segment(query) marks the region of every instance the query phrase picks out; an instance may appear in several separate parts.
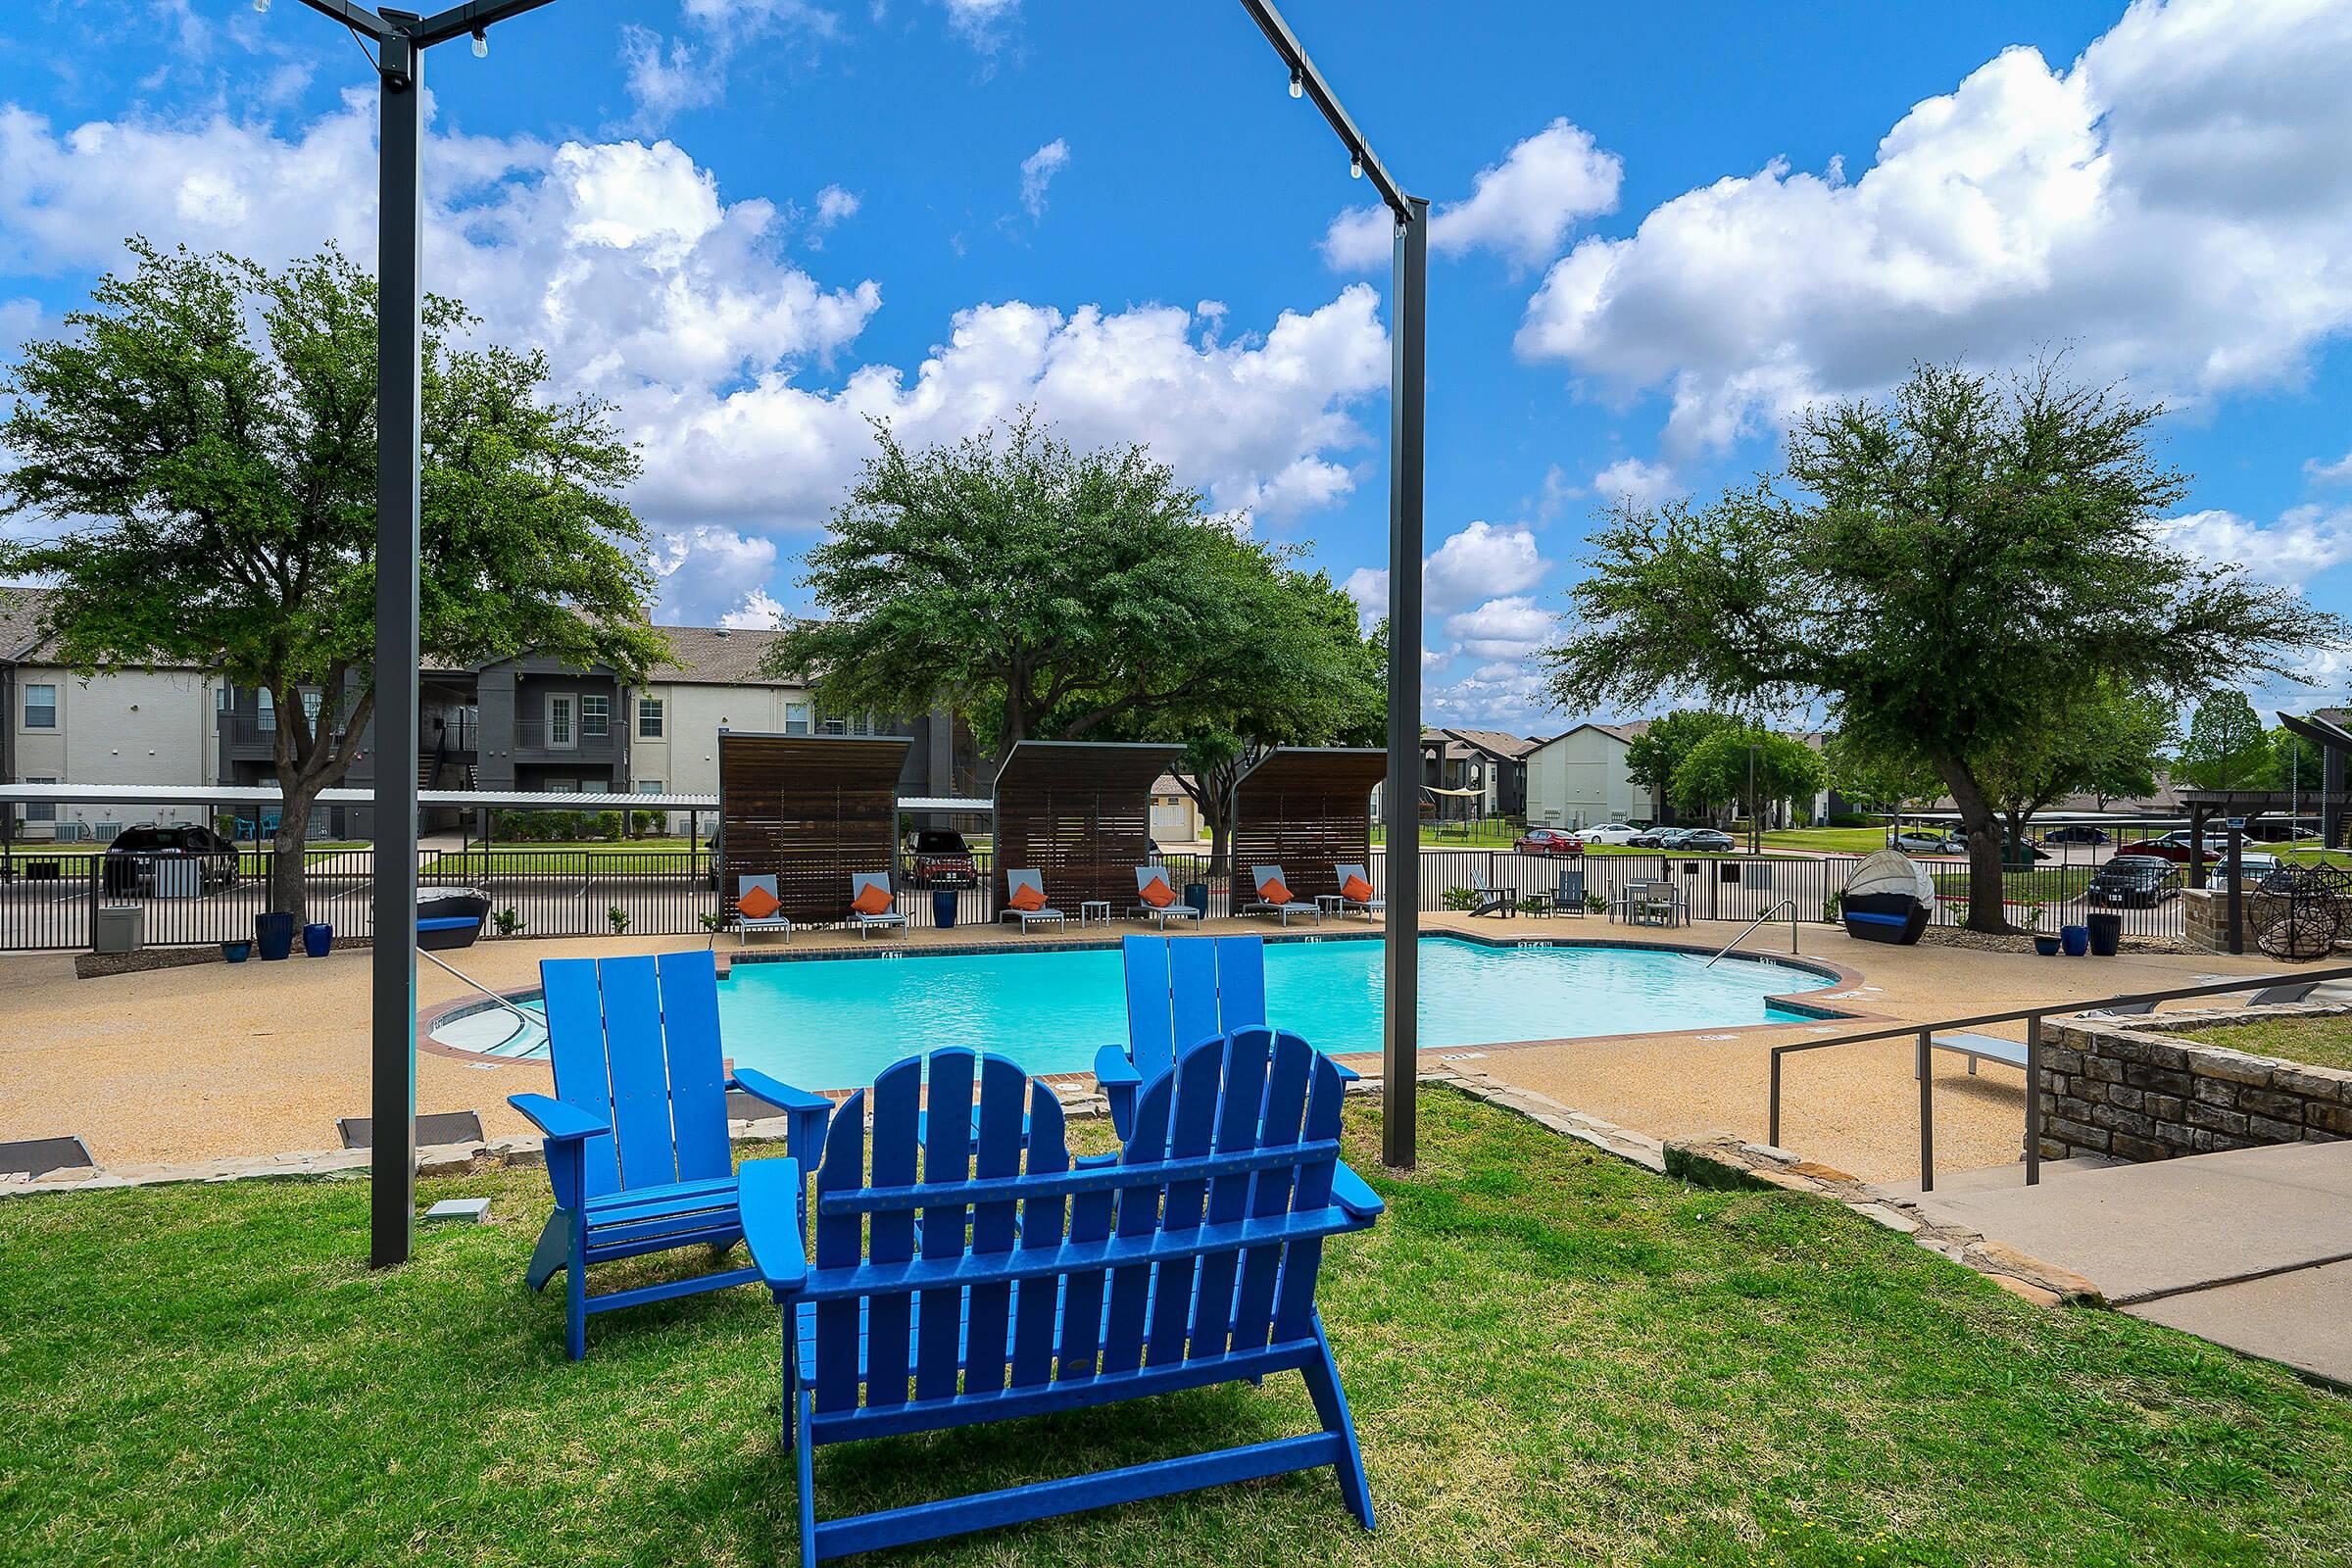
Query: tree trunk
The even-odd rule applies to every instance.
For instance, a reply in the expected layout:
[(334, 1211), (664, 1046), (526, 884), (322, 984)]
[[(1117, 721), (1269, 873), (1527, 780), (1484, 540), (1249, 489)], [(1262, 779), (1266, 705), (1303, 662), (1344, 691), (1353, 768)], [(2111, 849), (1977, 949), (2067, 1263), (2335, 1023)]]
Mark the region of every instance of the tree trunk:
[(2012, 930), (2005, 907), (2000, 823), (1996, 812), (1965, 763), (1956, 759), (1938, 759), (1936, 765), (1959, 810), (1967, 842), (1970, 874), (1968, 930), (2003, 935)]
[(304, 846), (307, 821), (320, 784), (303, 780), (290, 780), (281, 776), (281, 817), (271, 841), (272, 855), (270, 867), (268, 909), (272, 912), (293, 913), (297, 926), (307, 921), (307, 886)]

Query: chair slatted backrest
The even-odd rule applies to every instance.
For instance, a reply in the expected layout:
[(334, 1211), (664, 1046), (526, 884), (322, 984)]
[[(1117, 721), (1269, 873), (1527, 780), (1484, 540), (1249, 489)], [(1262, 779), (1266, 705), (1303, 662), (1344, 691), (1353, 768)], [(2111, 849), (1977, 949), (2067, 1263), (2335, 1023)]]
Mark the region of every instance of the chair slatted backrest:
[[(1256, 1025), (1198, 1043), (1143, 1093), (1134, 1133), (1114, 1163), (1072, 1167), (1058, 1101), (1007, 1059), (954, 1049), (893, 1064), (873, 1085), (870, 1173), (865, 1090), (833, 1116), (816, 1181), (815, 1266), (808, 1286), (816, 1309), (814, 1407), (820, 1413), (902, 1409), (912, 1399), (971, 1401), (1310, 1339), (1313, 1297), (1324, 1236), (1357, 1226), (1331, 1201), (1344, 1088), (1337, 1069), (1299, 1037)], [(1204, 1240), (1203, 1226), (1232, 1228)], [(1239, 1226), (1255, 1220), (1246, 1247)]]
[[(776, 876), (771, 874), (738, 876), (736, 880), (737, 886), (737, 904), (740, 908), (742, 901), (756, 888), (762, 889), (772, 898), (778, 898), (778, 885)], [(781, 899), (777, 912), (781, 913)]]
[(607, 1122), (614, 1131), (585, 1143), (585, 1196), (728, 1176), (732, 1173), (713, 957), (708, 951), (599, 959), (543, 959), (541, 971), (557, 1098)]
[(1237, 1027), (1266, 1022), (1263, 945), (1259, 936), (1178, 937), (1128, 935), (1121, 940), (1130, 1034), (1130, 1058), (1146, 1081), (1174, 1065), (1178, 1052), (1200, 1040)]
[(1045, 889), (1042, 874), (1036, 869), (1007, 870), (1006, 902), (1026, 887), (1034, 887), (1041, 898), (1045, 897)]
[(850, 897), (853, 903), (870, 886), (878, 887), (884, 895), (892, 898), (892, 906), (880, 912), (885, 915), (895, 911), (895, 900), (889, 876), (885, 873), (868, 873), (860, 872), (851, 874), (851, 890)]

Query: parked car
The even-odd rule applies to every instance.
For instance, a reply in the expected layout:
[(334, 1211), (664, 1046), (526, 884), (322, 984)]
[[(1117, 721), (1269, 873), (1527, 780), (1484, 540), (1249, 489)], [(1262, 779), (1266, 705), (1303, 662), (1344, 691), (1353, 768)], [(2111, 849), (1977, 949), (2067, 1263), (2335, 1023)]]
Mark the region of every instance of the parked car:
[(1514, 843), (1514, 850), (1521, 855), (1573, 857), (1584, 855), (1585, 842), (1576, 835), (1557, 829), (1539, 827), (1529, 829), (1520, 835)]
[(963, 888), (977, 884), (976, 863), (962, 833), (953, 830), (924, 829), (915, 833), (907, 852), (907, 877), (910, 885), (919, 888)]
[[(2241, 876), (2249, 882), (2280, 869), (2283, 863), (2278, 855), (2269, 852), (2240, 850)], [(2217, 878), (2227, 865), (2226, 854), (2208, 865), (2209, 876)]]
[(1653, 850), (1671, 848), (1689, 829), (1666, 826), (1654, 826), (1635, 833), (1626, 840), (1629, 846)]
[(2041, 842), (2047, 844), (2078, 844), (2098, 845), (2110, 842), (2110, 836), (2104, 829), (2088, 824), (2070, 824), (2049, 829), (2041, 835)]
[(1680, 830), (1674, 843), (1665, 847), (1677, 853), (1728, 853), (1737, 849), (1737, 842), (1730, 834), (1714, 829), (1695, 829)]
[(1581, 836), (1588, 845), (1625, 846), (1634, 844), (1645, 830), (1624, 823), (1611, 822), (1581, 830)]
[[(2186, 830), (2177, 830), (2159, 838), (2130, 847), (2130, 853), (2184, 863), (2191, 858), (2192, 835)], [(2204, 856), (2209, 862), (2222, 858), (2227, 853), (2228, 841), (2226, 836), (2207, 835), (2204, 846)]]
[(193, 858), (201, 862), (200, 881), (207, 888), (234, 887), (239, 879), (239, 853), (236, 845), (209, 826), (198, 824), (141, 824), (124, 828), (106, 848), (103, 871), (105, 891), (113, 895), (153, 891), (158, 861)]
[(1934, 831), (1913, 829), (1897, 831), (1889, 836), (1888, 846), (1908, 855), (1926, 855), (1958, 856), (1966, 853), (1962, 843), (1948, 834)]
[(2111, 858), (2094, 874), (2084, 892), (2088, 904), (2117, 906), (2141, 905), (2152, 906), (2180, 892), (2181, 872), (2176, 863), (2153, 856), (2122, 855)]

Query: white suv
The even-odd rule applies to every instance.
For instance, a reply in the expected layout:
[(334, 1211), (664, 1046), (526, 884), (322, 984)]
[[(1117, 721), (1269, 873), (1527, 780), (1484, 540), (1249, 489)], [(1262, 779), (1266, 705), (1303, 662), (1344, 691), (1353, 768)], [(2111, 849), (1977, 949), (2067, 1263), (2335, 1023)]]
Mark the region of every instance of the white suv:
[(1578, 835), (1587, 843), (1619, 846), (1627, 845), (1640, 830), (1627, 824), (1611, 822), (1581, 830)]

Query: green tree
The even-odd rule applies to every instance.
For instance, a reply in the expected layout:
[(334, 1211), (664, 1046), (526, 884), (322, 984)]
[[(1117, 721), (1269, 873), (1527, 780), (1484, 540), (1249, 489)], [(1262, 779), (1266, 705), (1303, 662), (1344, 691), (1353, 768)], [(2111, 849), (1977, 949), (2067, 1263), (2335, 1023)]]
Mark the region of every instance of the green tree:
[(1843, 799), (1862, 809), (1886, 812), (1899, 818), (1907, 805), (1940, 796), (1943, 786), (1936, 770), (1914, 757), (1890, 756), (1867, 749), (1845, 731), (1837, 731), (1826, 740), (1822, 756), (1829, 770), (1831, 787)]
[(1779, 710), (1826, 700), (1835, 725), (1871, 750), (1931, 764), (1962, 815), (1973, 869), (1969, 925), (2003, 931), (2000, 821), (1981, 769), (2069, 719), (2070, 694), (2091, 676), (2172, 700), (2260, 672), (2285, 675), (2308, 649), (2343, 646), (2348, 627), (2288, 589), (2263, 586), (2235, 567), (2204, 565), (2167, 543), (2159, 527), (2186, 487), (2149, 452), (2147, 427), (2160, 412), (2103, 389), (2065, 385), (2047, 364), (2003, 387), (1955, 368), (1919, 367), (1890, 398), (1823, 405), (1802, 416), (1788, 438), (1787, 470), (1706, 503), (1671, 502), (1651, 513), (1626, 505), (1593, 536), (1590, 574), (1572, 591), (1573, 614), (1550, 663), (1555, 698), (1568, 707), (1642, 702), (1675, 687), (1739, 710)]
[(2175, 775), (2194, 788), (2208, 790), (2264, 788), (2269, 782), (2274, 756), (2272, 744), (2244, 692), (2227, 688), (2211, 691), (2198, 701), (2174, 768)]
[(2097, 682), (2073, 693), (2053, 720), (1990, 752), (1979, 764), (1980, 779), (2001, 817), (2006, 859), (2022, 862), (2026, 824), (2034, 814), (2076, 793), (2089, 793), (2100, 801), (2153, 794), (2156, 771), (2172, 739), (2173, 707), (2159, 696), (2124, 692), (2110, 682)]
[(1750, 820), (1757, 820), (1761, 802), (1811, 799), (1827, 784), (1828, 769), (1822, 756), (1795, 738), (1759, 728), (1734, 727), (1714, 730), (1688, 752), (1674, 773), (1673, 784), (1677, 803), (1700, 813), (1726, 802), (1744, 801)]
[[(135, 267), (95, 286), (90, 308), (67, 314), (68, 337), (27, 343), (0, 388), (14, 403), (0, 430), (12, 464), (0, 477), (0, 513), (35, 514), (56, 526), (50, 536), (0, 542), (0, 572), (54, 580), (42, 630), (83, 673), (164, 660), (196, 662), (271, 696), (276, 715), (274, 770), (283, 798), (270, 906), (304, 914), (301, 840), (312, 803), (357, 760), (372, 711), (375, 379), (374, 280), (333, 250), (274, 271), (231, 257), (162, 250), (134, 238)], [(466, 341), (477, 322), (454, 300), (430, 297), (424, 313), (420, 632), (427, 657), (467, 664), (537, 651), (575, 664), (605, 663), (634, 679), (667, 648), (644, 619), (650, 582), (639, 522), (613, 493), (638, 471), (634, 449), (615, 433), (608, 407), (590, 399), (546, 400), (543, 357)], [(381, 765), (406, 767), (413, 739), (399, 737)]]
[(767, 655), (771, 671), (813, 675), (819, 699), (832, 710), (916, 711), (944, 702), (965, 715), (985, 750), (1001, 760), (1021, 739), (1187, 734), (1208, 704), (1261, 699), (1251, 683), (1277, 679), (1286, 662), (1303, 661), (1310, 679), (1326, 652), (1331, 590), (1289, 567), (1292, 553), (1249, 538), (1201, 512), (1201, 499), (1139, 445), (1077, 453), (1025, 412), (1012, 421), (960, 441), (910, 453), (879, 422), (875, 449), (834, 517), (829, 538), (808, 554), (806, 583), (824, 614), (781, 636)]
[(2304, 794), (2315, 792), (2324, 787), (2325, 753), (2318, 744), (2279, 725), (2270, 731), (2270, 786), (2273, 790)]
[[(1738, 727), (1739, 721), (1725, 713), (1696, 710), (1677, 710), (1652, 722), (1627, 746), (1626, 764), (1630, 781), (1651, 792), (1662, 803), (1680, 807), (1675, 780), (1682, 763), (1692, 750), (1711, 735)], [(1712, 801), (1691, 808), (1703, 811)]]

